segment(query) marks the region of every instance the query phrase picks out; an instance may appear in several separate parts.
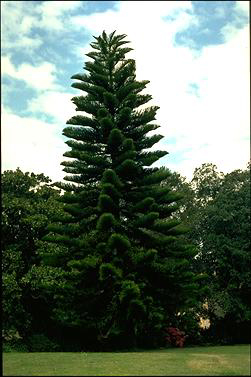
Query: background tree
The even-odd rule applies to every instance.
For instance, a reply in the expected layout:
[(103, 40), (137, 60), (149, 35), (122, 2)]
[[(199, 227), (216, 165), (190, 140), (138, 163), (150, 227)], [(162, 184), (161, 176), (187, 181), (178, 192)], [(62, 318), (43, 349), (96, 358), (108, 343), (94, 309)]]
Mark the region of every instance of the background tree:
[[(176, 210), (176, 203), (172, 204), (172, 212), (168, 218), (181, 220), (192, 229), (191, 233), (179, 234), (179, 238), (192, 239), (198, 246), (199, 253), (192, 260), (191, 268), (198, 273), (206, 272), (210, 277), (209, 291), (202, 296), (200, 301), (188, 310), (181, 311), (172, 321), (172, 325), (179, 326), (189, 334), (187, 343), (199, 343), (197, 317), (199, 312), (210, 318), (211, 324), (208, 334), (213, 341), (249, 342), (250, 328), (250, 288), (249, 223), (250, 185), (249, 166), (245, 171), (238, 170), (225, 175), (217, 172), (217, 167), (212, 164), (205, 164), (196, 169), (193, 181), (188, 183), (180, 174), (169, 172), (169, 177), (161, 182), (162, 187), (168, 186), (174, 191), (183, 194), (183, 198), (179, 200), (180, 208)], [(45, 242), (40, 239), (46, 232), (45, 228), (47, 223), (52, 221), (54, 216), (63, 218), (62, 205), (58, 200), (65, 200), (49, 184), (50, 180), (42, 174), (23, 173), (18, 169), (14, 171), (7, 171), (2, 174), (2, 209), (3, 291), (3, 330), (4, 340), (17, 341), (21, 336), (32, 351), (43, 351), (56, 349), (54, 344), (44, 336), (56, 336), (63, 344), (66, 340), (58, 321), (51, 321), (49, 317), (54, 306), (54, 300), (59, 301), (54, 316), (56, 320), (61, 304), (62, 314), (69, 312), (61, 295), (69, 290), (69, 277), (73, 273), (68, 270), (57, 267), (59, 259), (63, 260), (70, 249), (65, 245)], [(74, 345), (61, 345), (61, 349), (74, 349)], [(204, 312), (200, 308), (206, 300), (208, 307)], [(114, 334), (114, 328), (109, 328), (105, 336)], [(68, 331), (72, 330), (68, 323)], [(141, 327), (147, 329), (144, 323)], [(74, 341), (68, 337), (67, 341)], [(39, 255), (43, 256), (44, 263)]]
[[(237, 170), (225, 175), (219, 171), (213, 163), (204, 163), (194, 171), (193, 179), (189, 182), (174, 171), (169, 179), (174, 189), (185, 195), (181, 201), (182, 205), (179, 210), (172, 215), (182, 220), (191, 230), (183, 236), (197, 246), (198, 253), (193, 261), (193, 267), (198, 273), (205, 272), (209, 275), (209, 290), (204, 298), (204, 302), (199, 303), (195, 311), (210, 319), (211, 327), (207, 332), (212, 341), (239, 342), (248, 341), (250, 332), (250, 306), (247, 301), (250, 294), (250, 274), (249, 270), (250, 258), (248, 252), (249, 248), (250, 190), (250, 175), (249, 166), (244, 170)], [(205, 311), (205, 301), (208, 307)]]
[(188, 181), (185, 177), (174, 171), (172, 173), (170, 170), (170, 175), (167, 180), (165, 180), (161, 183), (162, 187), (166, 185), (172, 189), (172, 191), (180, 193), (180, 199), (176, 211), (171, 214), (171, 217), (177, 219), (181, 221), (183, 225), (185, 225), (189, 228), (189, 232), (184, 234), (187, 239), (193, 229), (193, 222), (189, 220), (193, 216), (195, 209), (195, 191), (192, 182)]
[(71, 148), (63, 155), (71, 159), (61, 163), (68, 174), (64, 179), (69, 182), (56, 184), (66, 192), (62, 197), (65, 215), (49, 226), (50, 233), (43, 240), (64, 247), (57, 252), (51, 248), (51, 253), (40, 252), (48, 263), (61, 268), (66, 279), (61, 292), (55, 293), (54, 319), (64, 326), (64, 333), (75, 334), (74, 343), (78, 337), (82, 347), (97, 346), (108, 340), (110, 344), (133, 346), (138, 343), (152, 345), (161, 343), (163, 327), (176, 321), (178, 313), (193, 307), (199, 294), (198, 281), (201, 277), (193, 273), (190, 263), (197, 251), (180, 237), (185, 231), (178, 220), (170, 217), (177, 209), (177, 203), (183, 196), (160, 183), (170, 177), (170, 170), (150, 166), (168, 152), (158, 150), (152, 151), (151, 147), (163, 137), (158, 134), (147, 135), (160, 127), (154, 123), (158, 106), (144, 106), (153, 97), (142, 93), (149, 81), (137, 81), (135, 60), (124, 57), (131, 49), (123, 46), (128, 43), (123, 35), (116, 35), (114, 31), (109, 36), (104, 32), (91, 45), (93, 51), (86, 55), (93, 60), (85, 63), (86, 74), (76, 74), (72, 78), (80, 81), (71, 85), (87, 94), (72, 98), (77, 110), (84, 113), (71, 118), (62, 133), (70, 139), (65, 143)]
[(238, 342), (249, 341), (251, 313), (250, 299), (251, 289), (250, 256), (250, 173), (249, 168), (245, 170), (236, 170), (223, 176), (219, 186), (213, 199), (207, 203), (200, 220), (201, 249), (197, 261), (202, 271), (207, 271), (211, 278), (210, 291), (208, 298), (208, 311), (212, 324), (211, 332), (226, 341), (233, 341)]
[[(207, 311), (202, 309), (202, 314), (210, 318), (211, 327), (207, 334), (218, 340), (241, 342), (248, 341), (250, 332), (250, 306), (249, 301), (251, 284), (250, 273), (250, 243), (249, 239), (250, 205), (250, 173), (249, 166), (244, 170), (236, 170), (228, 174), (218, 172), (217, 167), (209, 162), (195, 169), (192, 181), (187, 183), (192, 190), (193, 194), (184, 197), (184, 210), (182, 215), (191, 231), (184, 236), (196, 245), (199, 252), (194, 261), (193, 265), (197, 272), (205, 272), (210, 276), (209, 293), (205, 296), (208, 307)], [(179, 184), (182, 190), (181, 180)], [(187, 204), (186, 198), (190, 198)]]
[(4, 339), (9, 340), (13, 340), (26, 337), (34, 331), (41, 331), (42, 323), (46, 329), (46, 317), (41, 322), (41, 316), (47, 311), (44, 302), (35, 297), (29, 287), (27, 277), (31, 270), (40, 264), (40, 257), (36, 254), (37, 247), (37, 243), (46, 233), (46, 228), (48, 221), (52, 221), (53, 215), (60, 212), (60, 204), (55, 200), (59, 195), (58, 191), (49, 185), (50, 179), (43, 174), (23, 173), (19, 168), (14, 171), (9, 170), (4, 172), (1, 176), (2, 196), (2, 234), (1, 238), (2, 254), (3, 288), (3, 323)]

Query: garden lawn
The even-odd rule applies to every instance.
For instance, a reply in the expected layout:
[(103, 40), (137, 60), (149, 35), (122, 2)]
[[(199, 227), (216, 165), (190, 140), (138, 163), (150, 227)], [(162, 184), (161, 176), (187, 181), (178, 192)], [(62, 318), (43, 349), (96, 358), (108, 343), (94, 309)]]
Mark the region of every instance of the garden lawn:
[(150, 351), (134, 352), (96, 352), (66, 353), (62, 352), (40, 353), (3, 353), (3, 375), (6, 376), (171, 376), (195, 376), (199, 375), (218, 376), (250, 375), (250, 345), (234, 345), (232, 346), (194, 347), (179, 349), (176, 348)]

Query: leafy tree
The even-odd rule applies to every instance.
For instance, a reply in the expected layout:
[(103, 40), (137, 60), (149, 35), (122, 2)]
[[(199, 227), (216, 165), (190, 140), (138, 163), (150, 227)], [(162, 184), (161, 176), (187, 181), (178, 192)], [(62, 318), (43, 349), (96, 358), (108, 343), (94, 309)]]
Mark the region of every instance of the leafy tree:
[(146, 344), (160, 344), (163, 327), (175, 320), (179, 311), (184, 311), (193, 306), (199, 294), (198, 281), (201, 277), (191, 271), (191, 261), (197, 251), (180, 237), (185, 231), (178, 220), (170, 217), (178, 207), (177, 203), (183, 196), (160, 184), (170, 176), (170, 170), (150, 166), (165, 155), (166, 151), (150, 150), (163, 136), (155, 133), (149, 136), (149, 132), (160, 128), (154, 122), (158, 106), (145, 107), (152, 95), (142, 93), (149, 81), (136, 81), (136, 61), (125, 58), (126, 53), (133, 49), (123, 46), (129, 42), (125, 40), (126, 35), (107, 34), (103, 32), (91, 45), (93, 51), (86, 55), (93, 60), (85, 63), (86, 74), (76, 74), (71, 78), (79, 80), (71, 85), (87, 94), (71, 99), (81, 113), (69, 119), (63, 133), (69, 140), (65, 143), (71, 148), (63, 155), (71, 160), (62, 162), (68, 183), (56, 183), (65, 192), (62, 198), (65, 214), (48, 227), (49, 234), (43, 240), (57, 245), (57, 250), (50, 248), (41, 252), (46, 264), (60, 267), (65, 274), (61, 292), (58, 288), (54, 294), (54, 318), (73, 334), (77, 334), (84, 346), (101, 344), (107, 340), (125, 345)]
[(40, 259), (36, 252), (37, 247), (36, 242), (46, 234), (46, 228), (53, 215), (60, 211), (60, 204), (55, 200), (59, 195), (57, 190), (49, 186), (50, 179), (42, 174), (23, 173), (19, 168), (15, 171), (7, 170), (1, 175), (2, 197), (2, 235), (1, 239), (2, 253), (3, 289), (3, 322), (4, 338), (8, 340), (15, 338), (24, 337), (31, 329), (34, 325), (36, 315), (37, 323), (41, 322), (41, 307), (44, 304), (37, 302), (27, 284), (28, 281), (26, 275), (38, 264)]
[(223, 173), (217, 170), (217, 166), (211, 163), (203, 163), (201, 166), (195, 169), (192, 180), (188, 184), (189, 188), (185, 189), (190, 193), (184, 197), (185, 207), (182, 217), (190, 228), (190, 232), (185, 235), (187, 239), (196, 245), (199, 251), (205, 237), (207, 237), (207, 229), (202, 225), (206, 216), (207, 218), (207, 206), (214, 200), (220, 189), (224, 175)]
[(165, 180), (160, 184), (163, 186), (167, 186), (171, 188), (174, 192), (178, 192), (181, 197), (179, 201), (179, 205), (177, 205), (176, 211), (171, 214), (171, 217), (177, 219), (181, 220), (182, 224), (186, 225), (191, 230), (183, 236), (189, 237), (190, 233), (193, 228), (193, 222), (190, 221), (190, 219), (193, 215), (195, 208), (195, 191), (192, 183), (178, 173), (170, 171), (170, 175), (167, 180)]
[(193, 209), (190, 213), (189, 220), (192, 225), (192, 231), (188, 236), (198, 247), (199, 252), (194, 261), (194, 266), (198, 272), (206, 272), (210, 277), (209, 291), (207, 295), (207, 309), (204, 314), (211, 319), (211, 328), (209, 332), (219, 339), (238, 341), (246, 341), (250, 330), (251, 309), (249, 300), (251, 291), (250, 260), (250, 239), (249, 234), (250, 212), (250, 175), (249, 168), (243, 170), (236, 170), (228, 174), (219, 173), (216, 166), (212, 164), (203, 164), (200, 168), (196, 168), (192, 182), (194, 193)]
[(202, 224), (207, 230), (207, 237), (203, 241), (203, 248), (200, 258), (203, 258), (203, 264), (207, 264), (207, 268), (212, 278), (212, 291), (209, 303), (209, 311), (213, 320), (215, 320), (217, 329), (221, 326), (223, 337), (235, 341), (249, 341), (248, 334), (250, 334), (251, 315), (250, 294), (251, 296), (250, 249), (250, 176), (249, 169), (243, 171), (237, 170), (225, 175), (219, 192), (215, 199), (207, 208), (207, 216)]
[(192, 181), (191, 183), (196, 195), (197, 205), (200, 204), (205, 206), (208, 202), (215, 198), (221, 186), (222, 180), (224, 177), (223, 173), (217, 171), (217, 166), (211, 163), (203, 163), (200, 167), (195, 169)]

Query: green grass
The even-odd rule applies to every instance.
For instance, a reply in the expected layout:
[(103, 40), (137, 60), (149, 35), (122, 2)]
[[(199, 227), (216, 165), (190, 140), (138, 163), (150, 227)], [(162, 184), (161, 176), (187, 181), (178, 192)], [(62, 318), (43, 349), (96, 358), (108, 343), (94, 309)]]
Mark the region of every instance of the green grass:
[(102, 352), (74, 353), (69, 352), (65, 353), (61, 352), (49, 353), (3, 353), (3, 375), (6, 376), (171, 376), (197, 376), (201, 375), (214, 376), (221, 376), (250, 375), (250, 345), (235, 345), (233, 346), (195, 347), (179, 349), (168, 349), (138, 352)]

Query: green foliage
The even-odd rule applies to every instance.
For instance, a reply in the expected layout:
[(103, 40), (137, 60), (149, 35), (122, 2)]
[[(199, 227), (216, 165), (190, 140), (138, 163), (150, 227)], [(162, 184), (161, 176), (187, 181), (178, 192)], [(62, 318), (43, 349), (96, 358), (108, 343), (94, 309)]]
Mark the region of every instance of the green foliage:
[(249, 169), (242, 171), (238, 170), (221, 177), (220, 185), (219, 182), (220, 178), (212, 180), (217, 182), (212, 190), (215, 194), (205, 207), (200, 217), (201, 237), (203, 244), (198, 260), (202, 267), (211, 277), (211, 296), (209, 300), (209, 310), (214, 317), (227, 319), (232, 321), (232, 325), (247, 321), (251, 322), (251, 310), (249, 297), (251, 293), (251, 276), (249, 266), (251, 261), (250, 256), (250, 239), (249, 235), (250, 203), (250, 178)]
[(222, 180), (224, 176), (222, 172), (218, 173), (216, 165), (210, 164), (202, 164), (201, 167), (195, 169), (194, 174), (192, 181), (193, 186), (198, 200), (203, 199), (204, 204), (214, 198), (218, 192), (220, 188)]
[(113, 129), (112, 129), (109, 135), (108, 142), (108, 146), (110, 147), (111, 151), (114, 150), (115, 150), (122, 144), (123, 140), (123, 135), (121, 131), (119, 129), (115, 128)]
[(54, 352), (58, 351), (59, 347), (56, 343), (43, 334), (34, 334), (30, 336), (27, 341), (28, 345), (28, 348), (30, 352)]
[[(196, 169), (194, 179), (190, 182), (165, 168), (156, 169), (146, 168), (136, 177), (123, 175), (117, 167), (129, 158), (140, 168), (140, 160), (134, 146), (134, 140), (125, 136), (122, 143), (114, 144), (109, 153), (101, 146), (69, 140), (68, 145), (73, 148), (65, 156), (102, 165), (100, 177), (81, 185), (62, 185), (66, 190), (62, 196), (49, 184), (50, 180), (42, 174), (22, 173), (19, 169), (2, 173), (3, 209), (2, 213), (3, 287), (3, 352), (49, 351), (62, 349), (50, 338), (54, 331), (70, 331), (64, 348), (74, 344), (77, 350), (88, 343), (89, 348), (140, 345), (145, 347), (162, 345), (163, 328), (166, 324), (183, 329), (188, 336), (186, 344), (199, 344), (206, 340), (222, 342), (247, 342), (250, 328), (250, 246), (249, 233), (250, 181), (249, 170), (238, 170), (228, 174), (219, 173), (213, 164), (205, 164)], [(212, 328), (203, 331), (198, 328), (199, 315), (210, 318)], [(185, 244), (184, 239), (192, 240), (198, 249)], [(110, 114), (104, 107), (99, 111), (99, 116)], [(85, 122), (83, 118), (75, 118), (75, 122)], [(105, 151), (104, 156), (93, 154)], [(188, 234), (184, 225), (192, 230)]]
[(100, 231), (106, 231), (112, 228), (115, 224), (115, 220), (114, 216), (110, 213), (103, 213), (100, 217), (97, 224), (97, 229)]
[(158, 220), (159, 214), (158, 212), (151, 212), (146, 215), (141, 215), (135, 223), (135, 225), (138, 227), (151, 227), (154, 223), (157, 218)]
[(101, 182), (104, 183), (109, 183), (113, 185), (118, 189), (121, 189), (123, 185), (118, 176), (115, 172), (114, 170), (110, 169), (106, 169), (103, 174), (103, 176)]
[(108, 212), (115, 213), (117, 212), (117, 208), (115, 204), (112, 199), (111, 199), (109, 195), (105, 194), (101, 194), (99, 197), (98, 207), (101, 212)]
[[(48, 278), (41, 281), (40, 288), (52, 306), (52, 318), (65, 332), (67, 328), (83, 346), (100, 347), (116, 338), (121, 345), (132, 346), (147, 339), (151, 344), (157, 345), (160, 333), (170, 316), (175, 317), (181, 307), (190, 306), (199, 294), (199, 287), (191, 264), (194, 253), (183, 238), (184, 229), (175, 225), (169, 218), (182, 195), (163, 186), (162, 182), (171, 176), (169, 169), (150, 166), (169, 152), (157, 150), (148, 150), (164, 136), (150, 133), (160, 127), (153, 123), (159, 106), (150, 106), (140, 110), (140, 106), (153, 98), (148, 94), (141, 94), (150, 81), (136, 81), (136, 65), (134, 59), (126, 59), (126, 53), (132, 49), (125, 46), (125, 35), (107, 34), (103, 32), (91, 45), (94, 50), (87, 54), (90, 61), (85, 61), (86, 74), (76, 74), (72, 78), (79, 81), (71, 85), (85, 94), (71, 99), (77, 110), (85, 113), (71, 117), (62, 133), (69, 139), (66, 144), (71, 148), (63, 155), (71, 160), (61, 162), (67, 175), (64, 180), (72, 183), (56, 183), (64, 192), (60, 199), (65, 214), (57, 217), (48, 228), (38, 252), (42, 259), (45, 272), (45, 265), (49, 265)], [(54, 281), (50, 274), (54, 268), (56, 275)], [(188, 295), (191, 301), (183, 298)]]
[(128, 250), (130, 247), (130, 241), (124, 236), (120, 234), (113, 233), (110, 237), (108, 241), (108, 245), (112, 250), (117, 249), (118, 252), (122, 252)]
[(117, 268), (113, 265), (110, 263), (105, 263), (100, 266), (99, 276), (100, 280), (105, 280), (109, 278), (121, 278), (122, 276), (122, 270)]
[(128, 280), (124, 280), (121, 287), (121, 291), (119, 297), (120, 301), (122, 302), (126, 301), (130, 301), (135, 298), (138, 298), (140, 295), (140, 290), (138, 285), (133, 281)]
[[(5, 329), (10, 329), (14, 326), (19, 329), (21, 325), (24, 326), (30, 324), (22, 302), (22, 288), (18, 279), (14, 271), (11, 273), (4, 273), (2, 281), (3, 293), (3, 320)], [(24, 321), (24, 317), (26, 323), (21, 323)]]
[(186, 193), (182, 201), (182, 210), (174, 215), (180, 219), (192, 230), (185, 236), (198, 246), (198, 253), (194, 261), (194, 269), (200, 273), (208, 274), (208, 288), (205, 292), (204, 304), (208, 305), (206, 310), (198, 307), (198, 311), (206, 318), (210, 318), (211, 327), (208, 331), (214, 339), (230, 341), (246, 341), (251, 324), (251, 310), (249, 297), (251, 293), (250, 254), (250, 238), (249, 234), (250, 220), (250, 173), (249, 168), (242, 170), (236, 170), (227, 174), (220, 173), (214, 164), (204, 164), (196, 169), (191, 183), (187, 182), (181, 177), (174, 173), (172, 181), (180, 191)]
[[(57, 200), (59, 196), (58, 191), (51, 187), (49, 183), (50, 179), (42, 174), (24, 173), (18, 168), (16, 171), (5, 171), (2, 175), (2, 235), (1, 239), (2, 253), (3, 283), (3, 328), (6, 334), (11, 332), (18, 333), (22, 337), (31, 330), (36, 321), (32, 313), (36, 310), (36, 304), (31, 308), (33, 302), (31, 286), (26, 286), (25, 281), (33, 268), (41, 261), (37, 253), (37, 243), (46, 232), (46, 228), (48, 221), (61, 212), (61, 207)], [(20, 341), (21, 346), (24, 344)]]
[(24, 344), (22, 340), (18, 340), (18, 341), (3, 342), (3, 347), (2, 349), (4, 353), (8, 353), (12, 352), (15, 353), (19, 352), (24, 353), (28, 352), (28, 348), (26, 344)]

